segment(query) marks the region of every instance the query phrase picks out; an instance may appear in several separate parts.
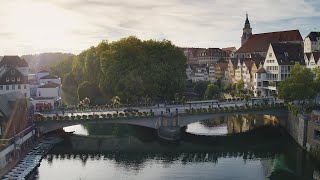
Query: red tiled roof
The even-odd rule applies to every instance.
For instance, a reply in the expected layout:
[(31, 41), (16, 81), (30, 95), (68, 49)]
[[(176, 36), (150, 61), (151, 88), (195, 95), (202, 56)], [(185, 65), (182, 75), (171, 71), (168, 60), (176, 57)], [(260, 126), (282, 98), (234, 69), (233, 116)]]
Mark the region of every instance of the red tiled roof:
[(221, 63), (217, 63), (216, 66), (220, 68), (222, 70), (227, 70), (228, 68), (228, 63), (224, 62), (219, 62)]
[(11, 65), (19, 67), (28, 67), (28, 63), (23, 59), (22, 59), (18, 56), (5, 56), (1, 59), (0, 63), (0, 67), (1, 67), (5, 65)]
[(270, 43), (281, 42), (303, 41), (303, 40), (299, 31), (300, 30), (290, 30), (288, 31), (284, 31), (265, 33), (259, 34), (255, 34), (250, 37), (245, 44), (244, 44), (235, 52), (238, 53), (242, 53), (261, 52), (267, 52)]
[(266, 73), (266, 70), (264, 68), (260, 68), (256, 73)]

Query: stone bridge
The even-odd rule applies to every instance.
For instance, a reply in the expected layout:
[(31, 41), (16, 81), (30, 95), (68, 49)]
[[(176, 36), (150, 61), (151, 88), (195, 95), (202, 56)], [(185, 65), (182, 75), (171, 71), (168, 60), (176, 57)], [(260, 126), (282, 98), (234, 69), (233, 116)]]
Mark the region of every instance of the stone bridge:
[(40, 130), (41, 133), (46, 133), (66, 127), (75, 125), (84, 124), (89, 124), (106, 123), (113, 124), (115, 123), (141, 126), (155, 129), (159, 129), (159, 127), (168, 126), (180, 127), (184, 127), (192, 123), (200, 121), (209, 120), (217, 117), (235, 115), (245, 114), (262, 115), (270, 115), (280, 117), (285, 117), (288, 115), (288, 111), (282, 107), (278, 109), (264, 110), (251, 110), (235, 112), (221, 112), (209, 113), (191, 114), (181, 113), (170, 116), (165, 116), (133, 117), (104, 118), (100, 117), (99, 118), (85, 119), (63, 120), (54, 120), (36, 121), (35, 123), (36, 127)]

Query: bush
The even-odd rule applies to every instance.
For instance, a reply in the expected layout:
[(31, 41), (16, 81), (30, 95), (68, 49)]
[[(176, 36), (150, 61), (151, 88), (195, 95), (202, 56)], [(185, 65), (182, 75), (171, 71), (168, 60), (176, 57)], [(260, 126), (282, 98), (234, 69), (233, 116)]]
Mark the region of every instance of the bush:
[(78, 115), (77, 114), (76, 119), (80, 120), (82, 118), (80, 117), (82, 116)]
[(99, 119), (100, 116), (97, 114), (95, 115), (94, 116), (95, 119)]
[(58, 119), (57, 116), (53, 116), (53, 120), (57, 120)]
[(143, 112), (143, 116), (148, 116), (148, 113), (147, 112)]
[(117, 118), (118, 116), (119, 115), (115, 113), (111, 116), (113, 116), (113, 118)]
[(112, 118), (112, 114), (107, 114), (108, 119), (109, 118)]
[(119, 113), (119, 117), (124, 117), (124, 114), (123, 113)]
[(82, 119), (86, 120), (88, 116), (87, 115), (83, 115), (82, 118)]
[(52, 117), (48, 116), (47, 118), (46, 116), (46, 120), (50, 121), (51, 119), (52, 121)]
[(106, 114), (101, 114), (101, 116), (104, 120), (107, 116)]
[(64, 120), (69, 120), (70, 117), (68, 116), (64, 116)]
[(141, 116), (143, 115), (142, 112), (138, 112), (138, 116), (142, 117)]

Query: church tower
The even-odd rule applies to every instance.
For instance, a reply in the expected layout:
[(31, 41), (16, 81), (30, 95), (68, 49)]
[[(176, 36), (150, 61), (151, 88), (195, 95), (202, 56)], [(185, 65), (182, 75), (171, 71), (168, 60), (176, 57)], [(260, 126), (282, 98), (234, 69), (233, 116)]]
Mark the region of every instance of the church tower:
[(243, 34), (241, 38), (241, 47), (252, 35), (252, 28), (250, 27), (250, 23), (248, 18), (248, 14), (246, 12), (246, 19), (245, 24), (243, 30)]

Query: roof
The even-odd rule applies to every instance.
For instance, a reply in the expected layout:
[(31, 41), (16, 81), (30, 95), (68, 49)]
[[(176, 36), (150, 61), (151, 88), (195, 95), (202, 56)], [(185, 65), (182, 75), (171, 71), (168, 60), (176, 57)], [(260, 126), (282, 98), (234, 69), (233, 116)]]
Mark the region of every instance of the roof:
[(288, 31), (284, 31), (265, 33), (252, 35), (236, 52), (237, 53), (243, 53), (262, 52), (267, 52), (270, 43), (281, 42), (290, 42), (294, 41), (295, 42), (299, 41), (301, 42), (303, 41), (300, 33), (299, 30), (290, 30)]
[[(24, 95), (20, 92), (10, 92), (12, 93), (0, 94), (0, 110), (5, 116), (9, 117), (12, 113), (14, 109), (13, 105), (14, 104), (9, 102), (12, 102), (17, 101), (19, 99), (26, 99)], [(31, 103), (27, 104), (30, 105), (30, 104)]]
[(303, 48), (301, 44), (291, 43), (271, 43), (271, 44), (279, 65), (293, 65), (296, 63), (305, 64), (303, 50)]
[(307, 36), (306, 38), (309, 37), (311, 41), (317, 41), (317, 38), (320, 38), (320, 32), (310, 32)]
[(27, 62), (23, 59), (22, 59), (18, 56), (5, 56), (1, 59), (0, 63), (0, 67), (5, 65), (10, 66), (25, 67), (29, 67)]
[(50, 82), (48, 83), (40, 86), (37, 88), (55, 88), (60, 87), (60, 85), (56, 83)]
[(256, 73), (266, 73), (266, 70), (264, 68), (260, 68), (259, 71), (258, 69)]
[(224, 62), (219, 62), (221, 63), (217, 63), (215, 66), (220, 68), (222, 70), (227, 70), (228, 68), (228, 63)]
[(52, 75), (48, 74), (50, 75), (47, 75), (43, 77), (39, 78), (42, 79), (59, 79), (59, 77)]
[(233, 52), (237, 50), (236, 47), (228, 47), (226, 48), (222, 48), (222, 50), (229, 52)]
[[(15, 66), (10, 66), (4, 70), (6, 71), (1, 75), (0, 80), (0, 84), (3, 85), (21, 84), (29, 84), (28, 78), (21, 73)], [(11, 71), (14, 70), (14, 74), (11, 74)], [(7, 82), (6, 78), (9, 78), (9, 82)], [(17, 81), (18, 76), (20, 79), (20, 81)], [(12, 82), (12, 78), (14, 78), (14, 79)]]
[(232, 63), (234, 69), (238, 68), (237, 67), (238, 59), (236, 58), (230, 58), (229, 61), (229, 63)]
[(315, 63), (319, 63), (318, 62), (320, 58), (320, 52), (313, 52), (311, 53), (305, 53), (305, 55), (308, 61), (310, 61), (311, 57), (311, 55), (314, 57)]

